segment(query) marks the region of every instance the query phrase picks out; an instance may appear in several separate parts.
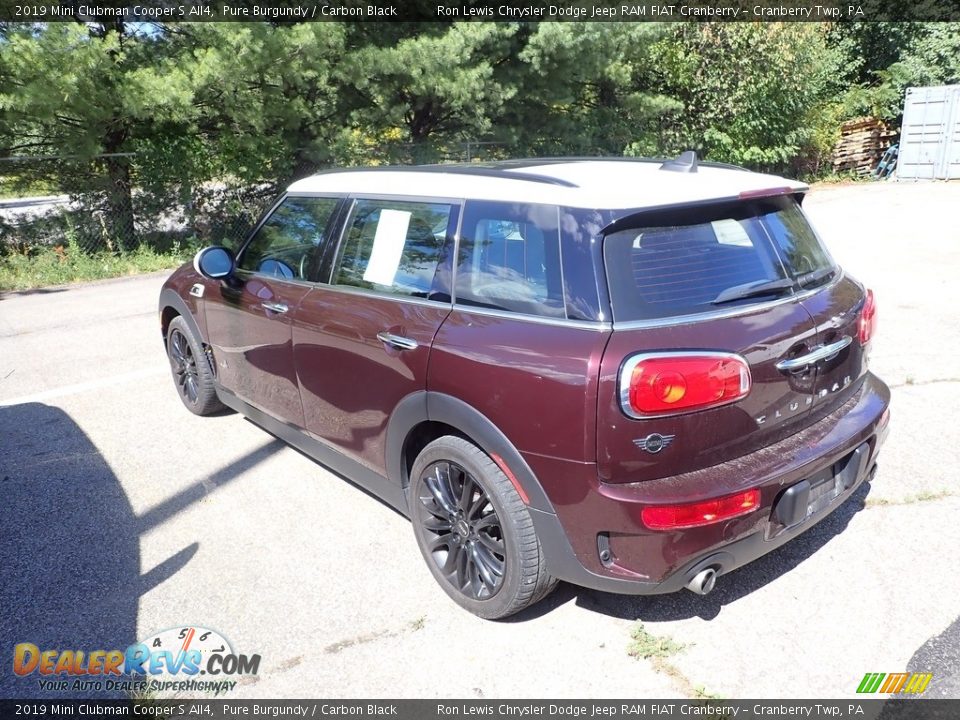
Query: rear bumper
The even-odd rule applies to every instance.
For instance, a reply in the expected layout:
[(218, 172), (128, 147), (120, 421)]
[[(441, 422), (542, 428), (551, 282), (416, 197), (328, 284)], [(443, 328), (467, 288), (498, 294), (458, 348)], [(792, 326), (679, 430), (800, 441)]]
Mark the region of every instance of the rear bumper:
[[(761, 489), (761, 507), (749, 515), (705, 527), (667, 532), (652, 532), (640, 523), (640, 509), (653, 502), (663, 502), (664, 484), (652, 489), (645, 483), (611, 485), (600, 482), (592, 465), (579, 464), (561, 469), (558, 463), (528, 458), (538, 476), (556, 478), (548, 490), (558, 514), (531, 510), (551, 574), (583, 587), (624, 594), (656, 594), (680, 591), (698, 572), (709, 567), (723, 575), (772, 551), (816, 525), (842, 505), (876, 470), (878, 453), (888, 433), (884, 413), (889, 404), (889, 390), (881, 380), (868, 373), (860, 390), (841, 408), (791, 438), (746, 457), (666, 481), (676, 502), (706, 500), (703, 488), (713, 488), (714, 497), (753, 488)], [(810, 486), (822, 481), (832, 483), (830, 497), (821, 498), (814, 512), (807, 514)], [(571, 492), (572, 482), (580, 486), (580, 492)]]

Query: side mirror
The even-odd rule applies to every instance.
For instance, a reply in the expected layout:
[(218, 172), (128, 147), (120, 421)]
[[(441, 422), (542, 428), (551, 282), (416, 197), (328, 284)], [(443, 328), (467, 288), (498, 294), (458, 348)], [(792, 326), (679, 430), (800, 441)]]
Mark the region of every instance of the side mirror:
[(201, 250), (195, 255), (193, 263), (195, 270), (204, 276), (211, 279), (228, 279), (235, 271), (235, 259), (233, 253), (227, 248), (220, 246), (211, 246)]

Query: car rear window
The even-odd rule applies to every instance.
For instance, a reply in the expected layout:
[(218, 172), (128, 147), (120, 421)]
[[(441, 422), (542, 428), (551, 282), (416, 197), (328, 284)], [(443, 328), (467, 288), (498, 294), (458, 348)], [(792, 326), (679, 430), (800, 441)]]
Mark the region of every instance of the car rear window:
[(641, 212), (623, 217), (605, 237), (603, 249), (614, 318), (617, 322), (665, 318), (700, 313), (734, 305), (764, 301), (829, 281), (835, 266), (793, 198), (773, 198), (667, 211)]

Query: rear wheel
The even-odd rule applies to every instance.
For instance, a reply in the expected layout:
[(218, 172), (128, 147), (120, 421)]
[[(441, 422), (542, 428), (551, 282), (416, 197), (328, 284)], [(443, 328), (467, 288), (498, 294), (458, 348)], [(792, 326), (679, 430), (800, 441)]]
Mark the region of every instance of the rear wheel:
[(177, 392), (184, 405), (192, 412), (198, 415), (207, 415), (225, 409), (216, 394), (214, 378), (209, 362), (200, 342), (194, 335), (183, 317), (178, 316), (170, 322), (167, 333), (167, 351)]
[(412, 522), (419, 547), (433, 576), (453, 600), (478, 616), (490, 619), (507, 617), (543, 599), (557, 583), (546, 571), (542, 550), (529, 513), (516, 490), (497, 465), (479, 448), (460, 437), (446, 436), (429, 443), (417, 458), (412, 468), (409, 498)]

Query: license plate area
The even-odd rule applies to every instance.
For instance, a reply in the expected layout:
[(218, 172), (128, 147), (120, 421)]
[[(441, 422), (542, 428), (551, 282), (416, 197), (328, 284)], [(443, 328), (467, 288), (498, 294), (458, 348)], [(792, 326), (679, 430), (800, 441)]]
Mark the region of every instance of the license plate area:
[(771, 538), (783, 531), (798, 524), (828, 508), (843, 493), (853, 487), (864, 474), (869, 456), (869, 445), (865, 443), (838, 461), (805, 479), (798, 482), (783, 491), (774, 503), (766, 537)]
[(837, 497), (843, 492), (844, 488), (840, 476), (832, 475), (810, 486), (808, 500), (804, 519), (816, 513), (825, 508)]

